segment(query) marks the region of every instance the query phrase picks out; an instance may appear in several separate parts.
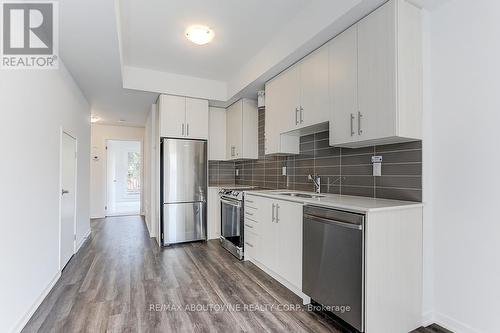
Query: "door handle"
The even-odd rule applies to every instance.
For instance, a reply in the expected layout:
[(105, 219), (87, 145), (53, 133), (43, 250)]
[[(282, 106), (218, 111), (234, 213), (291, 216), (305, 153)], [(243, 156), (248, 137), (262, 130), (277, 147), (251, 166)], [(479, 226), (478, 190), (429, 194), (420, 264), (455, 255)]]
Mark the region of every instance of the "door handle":
[(350, 125), (351, 135), (352, 137), (355, 133), (354, 134), (353, 122), (355, 117), (354, 116), (352, 112), (350, 115)]
[(184, 125), (185, 127), (184, 122), (181, 126), (181, 133), (182, 131), (181, 135), (184, 136)]
[(358, 111), (358, 135), (362, 135), (363, 132), (361, 126), (361, 118), (364, 116), (361, 114), (362, 113)]
[(62, 189), (61, 194), (61, 195), (68, 194), (69, 194), (69, 191), (67, 190)]
[(279, 216), (279, 209), (280, 207), (278, 203), (276, 206), (276, 223), (278, 223), (280, 221)]
[(275, 204), (272, 204), (272, 222), (275, 222)]
[(303, 123), (303, 110), (304, 110), (302, 106), (300, 108), (300, 123)]
[(187, 123), (186, 126), (186, 133), (187, 131), (186, 135), (189, 136), (189, 123)]
[(298, 112), (299, 114), (299, 109), (297, 106), (295, 110), (296, 121), (295, 122), (297, 126), (299, 122)]

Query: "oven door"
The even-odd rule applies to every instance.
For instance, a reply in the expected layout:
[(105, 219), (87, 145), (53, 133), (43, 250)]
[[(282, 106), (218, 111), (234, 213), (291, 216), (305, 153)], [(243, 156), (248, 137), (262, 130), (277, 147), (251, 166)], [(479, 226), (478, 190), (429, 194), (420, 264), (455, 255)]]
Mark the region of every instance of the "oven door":
[(240, 232), (242, 212), (242, 202), (236, 200), (232, 200), (227, 198), (221, 197), (221, 235), (226, 239), (238, 246), (241, 246)]

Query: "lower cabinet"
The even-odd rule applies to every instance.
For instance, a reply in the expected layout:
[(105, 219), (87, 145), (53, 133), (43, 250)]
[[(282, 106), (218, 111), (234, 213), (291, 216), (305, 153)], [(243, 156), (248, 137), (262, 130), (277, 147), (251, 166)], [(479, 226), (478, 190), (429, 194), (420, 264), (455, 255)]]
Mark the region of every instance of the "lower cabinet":
[(276, 200), (263, 197), (254, 196), (247, 194), (245, 201), (245, 258), (256, 261), (295, 287), (296, 290), (301, 291), (302, 287), (302, 224), (303, 208), (302, 204), (280, 200)]

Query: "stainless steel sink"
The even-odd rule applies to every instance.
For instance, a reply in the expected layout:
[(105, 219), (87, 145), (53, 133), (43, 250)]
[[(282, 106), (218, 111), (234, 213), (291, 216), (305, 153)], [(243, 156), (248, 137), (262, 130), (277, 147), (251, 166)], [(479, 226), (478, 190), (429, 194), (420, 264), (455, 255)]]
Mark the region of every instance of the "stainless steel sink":
[(299, 193), (293, 192), (287, 192), (283, 193), (280, 193), (280, 195), (293, 196), (293, 197), (306, 198), (313, 199), (325, 197), (324, 195), (314, 194)]

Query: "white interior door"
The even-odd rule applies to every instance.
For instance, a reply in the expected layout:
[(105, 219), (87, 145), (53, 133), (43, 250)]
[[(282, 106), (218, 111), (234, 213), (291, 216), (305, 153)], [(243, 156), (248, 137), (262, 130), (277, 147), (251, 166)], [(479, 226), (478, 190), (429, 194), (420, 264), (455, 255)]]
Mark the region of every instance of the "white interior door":
[(141, 200), (141, 175), (142, 169), (141, 142), (134, 141), (107, 140), (107, 216), (122, 215), (133, 215), (140, 214)]
[(60, 237), (60, 268), (62, 269), (68, 262), (74, 253), (75, 247), (75, 221), (76, 189), (76, 139), (63, 132), (62, 134), (61, 161), (61, 206), (60, 217), (61, 215), (60, 228), (61, 232)]

